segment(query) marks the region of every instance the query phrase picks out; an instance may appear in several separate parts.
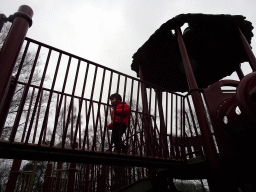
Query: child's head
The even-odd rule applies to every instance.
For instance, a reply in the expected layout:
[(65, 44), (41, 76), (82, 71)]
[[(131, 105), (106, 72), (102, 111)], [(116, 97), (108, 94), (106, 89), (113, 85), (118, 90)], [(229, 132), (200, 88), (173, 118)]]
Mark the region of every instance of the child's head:
[(122, 101), (122, 99), (121, 95), (117, 94), (119, 93), (115, 93), (110, 96), (110, 100), (115, 99), (120, 100), (118, 101)]
[(119, 93), (115, 93), (110, 96), (111, 103), (112, 105), (116, 103), (117, 100), (122, 101), (122, 99), (121, 95), (117, 94)]

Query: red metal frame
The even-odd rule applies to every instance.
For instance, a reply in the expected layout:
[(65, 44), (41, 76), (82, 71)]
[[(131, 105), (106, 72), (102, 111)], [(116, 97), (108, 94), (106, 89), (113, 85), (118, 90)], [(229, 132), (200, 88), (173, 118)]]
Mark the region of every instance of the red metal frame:
[(177, 37), (184, 66), (187, 79), (189, 87), (193, 101), (199, 125), (202, 135), (202, 139), (205, 153), (211, 165), (212, 169), (215, 173), (220, 173), (219, 157), (218, 159), (216, 148), (214, 144), (209, 125), (206, 115), (206, 111), (200, 94), (200, 90), (198, 88), (191, 65), (185, 46), (180, 29), (177, 25), (175, 30)]

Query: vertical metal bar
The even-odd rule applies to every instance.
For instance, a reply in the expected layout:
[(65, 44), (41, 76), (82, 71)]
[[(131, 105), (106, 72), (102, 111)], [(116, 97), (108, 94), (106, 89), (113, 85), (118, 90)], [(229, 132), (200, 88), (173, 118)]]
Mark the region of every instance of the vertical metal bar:
[(32, 191), (35, 177), (36, 171), (37, 169), (38, 161), (34, 161), (34, 167), (33, 165), (32, 175), (31, 173), (30, 177), (28, 184), (27, 188), (28, 186), (28, 190), (26, 191), (31, 192)]
[(145, 114), (139, 114), (142, 124), (140, 128), (140, 124), (138, 124), (138, 131), (140, 134), (140, 138), (138, 139), (137, 137), (137, 141), (141, 141), (140, 142), (140, 143), (138, 142), (139, 147), (140, 151), (140, 154), (141, 156), (144, 155), (145, 151), (145, 146), (144, 149), (144, 154), (143, 152), (143, 148), (142, 148), (145, 143), (143, 139), (143, 135), (145, 135), (143, 125), (144, 127), (143, 122), (143, 115)]
[(6, 191), (10, 192), (14, 192), (15, 189), (18, 176), (17, 172), (18, 173), (19, 172), (22, 160), (18, 159), (14, 159), (13, 162), (12, 167), (10, 172), (8, 181), (6, 187)]
[[(94, 134), (95, 126), (95, 120), (94, 111), (94, 107), (93, 102), (91, 106), (92, 116), (93, 128), (92, 132), (93, 131)], [(95, 146), (96, 147), (94, 144), (93, 142), (92, 144), (92, 146)], [(92, 142), (95, 140), (93, 139), (92, 139)], [(91, 149), (93, 151), (96, 149)], [(96, 137), (96, 135), (92, 136), (95, 137)]]
[(58, 72), (61, 59), (62, 55), (62, 53), (59, 53), (59, 57), (57, 63), (54, 76), (50, 92), (47, 105), (45, 113), (43, 122), (41, 131), (39, 139), (38, 145), (41, 145), (42, 141), (42, 139), (43, 135), (46, 130), (48, 121), (48, 117), (50, 109), (51, 99), (52, 99), (53, 91), (55, 85)]
[[(41, 94), (41, 99), (42, 101), (43, 90), (42, 92), (42, 87), (45, 79), (46, 73), (48, 66), (52, 50), (50, 49), (48, 53), (47, 59), (46, 62), (43, 73), (40, 84), (37, 97), (35, 102), (35, 106), (33, 111), (31, 119), (32, 119), (34, 118), (36, 111), (37, 104), (39, 100)], [(32, 126), (33, 122), (33, 120), (31, 120), (30, 124), (32, 124), (29, 126)]]
[(162, 148), (164, 149), (160, 150), (165, 154), (162, 154), (166, 157), (168, 157), (167, 138), (167, 129), (166, 125), (164, 121), (164, 116), (162, 102), (162, 94), (161, 90), (157, 89), (156, 88), (157, 95), (158, 105), (160, 120), (160, 138), (159, 136), (160, 142), (163, 144)]
[[(85, 143), (86, 143), (85, 139), (86, 141), (86, 137), (87, 139), (87, 149), (89, 149), (89, 139), (88, 130), (89, 132), (88, 128), (88, 126), (86, 130), (85, 128), (84, 142)], [(88, 118), (88, 116), (87, 118), (88, 110), (87, 100), (86, 99), (85, 106), (85, 110), (86, 122)]]
[[(71, 147), (73, 143), (73, 133), (74, 125), (73, 127), (74, 123), (74, 105), (72, 101), (71, 110)], [(80, 120), (79, 122), (79, 127), (80, 125)], [(73, 98), (70, 99), (73, 100)], [(66, 138), (66, 137), (67, 136), (63, 137)], [(78, 118), (80, 119), (79, 116)], [(69, 114), (68, 115), (69, 117)]]
[[(103, 143), (103, 148), (101, 148), (102, 153), (104, 151), (104, 147), (105, 143), (101, 142), (103, 141), (103, 128), (104, 130), (101, 119), (102, 115), (101, 117), (101, 112), (99, 112), (98, 120), (99, 122), (100, 133), (101, 143)], [(104, 108), (104, 105), (101, 106)]]
[(173, 136), (173, 94), (171, 94), (171, 109), (170, 114), (171, 112), (170, 117), (170, 125), (171, 123), (170, 130), (171, 128), (170, 133), (170, 146), (171, 154), (171, 158), (174, 158), (174, 151)]
[[(107, 129), (107, 122), (109, 107), (108, 103), (106, 107), (105, 118), (104, 131), (103, 135), (102, 148), (104, 148), (105, 139), (105, 135), (106, 131), (109, 131), (105, 129)], [(110, 79), (108, 92), (107, 103), (109, 102), (111, 92), (112, 80), (113, 75), (113, 71), (111, 71), (110, 75)], [(112, 141), (109, 141), (110, 146), (109, 150), (112, 151), (112, 146), (110, 142)], [(111, 116), (111, 113), (110, 114)]]
[(176, 158), (180, 159), (180, 153), (179, 149), (180, 145), (180, 138), (178, 136), (178, 113), (179, 115), (178, 110), (178, 97), (176, 94), (176, 113), (175, 111), (176, 117), (175, 121), (176, 127), (175, 133), (176, 135), (175, 147), (176, 151), (175, 149), (176, 153)]
[(65, 141), (66, 139), (65, 137), (66, 137), (66, 135), (64, 136), (65, 129), (66, 115), (66, 107), (67, 101), (67, 97), (65, 94), (64, 99), (64, 103), (63, 112), (63, 116), (62, 131), (63, 135), (62, 136), (62, 142), (63, 140), (65, 138)]
[[(166, 117), (165, 115), (166, 121), (165, 123), (166, 127), (166, 137), (167, 137), (168, 123), (168, 93), (166, 90)], [(168, 151), (168, 146), (166, 146), (166, 147)]]
[[(118, 95), (119, 91), (120, 78), (120, 74), (118, 73), (117, 87), (116, 92)], [(113, 108), (114, 111), (113, 116), (114, 119), (113, 124), (113, 128), (115, 126), (115, 122), (116, 112), (116, 107)], [(120, 152), (120, 147), (118, 144), (118, 149), (117, 150), (119, 154)], [(111, 141), (111, 145), (113, 143), (112, 139), (114, 138), (112, 136)], [(117, 94), (116, 97), (116, 102), (118, 99), (117, 98)]]
[(43, 192), (49, 192), (50, 190), (51, 183), (52, 179), (51, 175), (52, 171), (53, 164), (48, 162), (45, 175), (43, 190)]
[[(139, 97), (140, 83), (141, 82), (138, 82), (137, 94), (137, 98), (136, 102), (137, 100), (136, 107), (136, 113), (135, 111), (136, 116), (134, 126), (134, 133), (136, 137), (137, 135), (137, 131), (136, 130), (138, 122), (138, 109)], [(135, 152), (135, 146), (136, 140), (134, 140), (133, 151), (134, 149), (133, 156)]]
[[(93, 106), (93, 100), (92, 102), (94, 91), (96, 78), (97, 74), (98, 66), (96, 66), (95, 69), (94, 73), (94, 77), (93, 81), (91, 94), (90, 98), (90, 102), (87, 116), (86, 125), (86, 130), (88, 130), (89, 122), (90, 115), (92, 104)], [(86, 138), (84, 138), (83, 150), (84, 150)]]
[[(156, 149), (155, 148), (154, 144), (149, 141), (152, 139), (152, 130), (150, 130), (150, 127), (148, 123), (150, 121), (144, 120), (149, 117), (148, 105), (146, 89), (146, 85), (145, 84), (141, 82), (141, 91), (142, 97), (143, 109), (143, 113), (145, 116), (143, 118), (143, 122), (145, 133), (146, 138), (145, 136), (147, 146), (146, 150), (149, 151), (146, 153), (152, 153), (147, 155), (155, 155), (153, 154), (155, 150), (152, 149)], [(140, 71), (140, 79), (144, 81), (144, 77), (142, 68), (139, 65)]]
[(23, 131), (21, 142), (24, 142), (24, 140), (26, 132), (27, 125), (30, 118), (29, 119), (30, 113), (30, 112), (33, 101), (35, 88), (33, 88), (33, 89), (30, 101), (29, 107), (27, 113), (26, 119)]
[(201, 139), (199, 139), (201, 135), (200, 136), (197, 129), (197, 125), (196, 125), (192, 109), (191, 105), (189, 101), (188, 97), (186, 97), (189, 109), (189, 112), (191, 117), (195, 132), (195, 135), (197, 142), (194, 146), (196, 146), (198, 147), (194, 149), (197, 150), (201, 150), (201, 153), (203, 153), (202, 150), (201, 145), (202, 147)]
[(185, 117), (184, 119), (185, 114), (184, 103), (184, 98), (182, 97), (180, 97), (181, 99), (180, 98), (181, 102), (180, 100), (181, 104), (181, 136), (182, 140), (181, 147), (181, 156), (184, 161), (185, 159)]
[(245, 50), (249, 60), (249, 63), (253, 71), (256, 71), (256, 60), (255, 55), (254, 55), (248, 42), (242, 32), (238, 26), (239, 34), (239, 35)]
[(190, 91), (192, 91), (192, 93), (191, 93), (194, 104), (202, 135), (204, 148), (212, 170), (215, 173), (220, 173), (220, 167), (219, 160), (217, 154), (216, 148), (215, 148), (209, 125), (207, 121), (206, 114), (201, 96), (199, 90), (198, 92), (198, 88), (193, 72), (186, 49), (182, 36), (180, 28), (177, 25), (175, 31), (177, 38), (184, 66), (189, 87)]
[[(69, 106), (69, 110), (68, 112), (66, 124), (65, 128), (63, 132), (62, 147), (64, 147), (66, 139), (67, 132), (69, 123), (70, 123), (70, 115), (72, 109), (72, 115), (71, 119), (72, 117), (71, 133), (71, 140), (73, 140), (73, 128), (72, 130), (73, 124), (73, 108), (74, 96), (76, 88), (78, 75), (79, 73), (80, 66), (81, 60), (79, 60), (78, 63), (76, 71), (76, 73), (73, 86), (72, 94)], [(80, 118), (80, 116), (77, 117)], [(72, 146), (72, 141), (71, 144)]]
[[(35, 69), (36, 65), (39, 55), (41, 49), (41, 45), (39, 45), (35, 58), (31, 71), (29, 79), (27, 84), (24, 89), (23, 95), (20, 103), (16, 117), (14, 123), (10, 139), (11, 143), (12, 142), (14, 141), (15, 137), (19, 124), (22, 113), (24, 109), (24, 107), (26, 100), (29, 89), (29, 87), (31, 83)], [(30, 134), (31, 129), (29, 129), (27, 134), (27, 138)]]
[[(148, 120), (149, 118), (149, 130), (152, 130), (152, 137), (154, 140), (154, 135), (156, 136), (155, 134), (154, 127), (152, 123), (151, 116), (151, 109), (152, 95), (152, 87), (150, 84), (149, 89), (149, 106), (148, 110), (149, 112), (148, 116), (149, 114)], [(156, 144), (154, 144), (154, 149), (156, 150), (157, 147)], [(156, 142), (155, 139), (153, 143), (157, 143)], [(155, 127), (156, 129), (156, 126)]]
[(56, 189), (55, 187), (56, 191), (57, 192), (61, 191), (60, 187), (61, 181), (62, 172), (63, 162), (58, 162), (57, 166), (56, 175), (56, 180), (57, 178), (56, 183)]
[(243, 80), (241, 79), (245, 76), (241, 68), (241, 63), (239, 67), (236, 71), (236, 72), (240, 80)]
[[(76, 127), (73, 140), (73, 145), (76, 141), (76, 139), (78, 131), (80, 119), (82, 109), (83, 101), (82, 99), (79, 100), (79, 105), (78, 118), (76, 123)], [(86, 71), (85, 74), (83, 86), (82, 91), (81, 98), (83, 98), (84, 96), (84, 94), (86, 86), (88, 74), (89, 67), (89, 63), (87, 63)], [(86, 105), (85, 110), (87, 110), (87, 106)], [(74, 144), (73, 147), (74, 148), (75, 148)], [(85, 130), (88, 131), (88, 130), (89, 129)], [(87, 119), (87, 114), (86, 117)], [(86, 136), (86, 131), (85, 134)], [(87, 120), (86, 121), (87, 123)], [(85, 144), (85, 141), (84, 142)]]
[(131, 85), (130, 100), (129, 106), (130, 108), (129, 115), (128, 128), (126, 138), (127, 143), (127, 147), (130, 148), (128, 140), (129, 136), (131, 133), (130, 134), (131, 130), (131, 123), (130, 125), (131, 121), (131, 117), (132, 113), (131, 114), (132, 108), (132, 101), (133, 103), (132, 99), (133, 95), (133, 90), (134, 80), (132, 79)]
[(62, 104), (63, 96), (66, 86), (67, 79), (69, 72), (69, 70), (71, 62), (71, 57), (70, 55), (67, 68), (66, 73), (64, 79), (64, 81), (63, 85), (60, 99), (59, 104), (58, 110), (56, 112), (54, 125), (53, 130), (50, 146), (53, 146), (55, 141), (55, 136), (57, 129), (58, 121), (61, 108)]
[(43, 73), (39, 87), (36, 100), (35, 103), (35, 105), (33, 106), (35, 106), (32, 114), (30, 123), (29, 127), (32, 127), (33, 125), (34, 120), (34, 116), (35, 116), (38, 103), (38, 102), (41, 94), (41, 98), (43, 94), (42, 89), (46, 74), (46, 73), (48, 66), (51, 55), (52, 50), (50, 49), (48, 53), (48, 55), (46, 61), (46, 62)]
[[(125, 76), (124, 89), (123, 97), (123, 101), (124, 103), (126, 98), (126, 94), (127, 80), (127, 76)], [(124, 104), (122, 107), (122, 114), (124, 110)]]
[[(75, 181), (75, 174), (77, 170), (76, 167), (76, 163), (70, 163), (70, 166), (68, 170), (69, 171), (68, 176), (68, 184), (67, 191), (74, 191)], [(78, 147), (78, 143), (74, 144), (77, 146), (75, 147)]]
[(24, 5), (19, 7), (18, 12), (19, 12), (26, 15), (27, 19), (23, 17), (18, 17), (20, 16), (15, 17), (12, 25), (7, 36), (0, 53), (0, 105), (0, 109), (1, 109), (7, 93), (9, 81), (10, 81), (13, 70), (14, 67), (23, 43), (25, 37), (28, 30), (29, 26), (32, 22), (33, 10), (28, 6)]
[(81, 141), (82, 138), (81, 137), (81, 118), (79, 118), (79, 148), (81, 148), (82, 139)]
[[(40, 96), (41, 94), (40, 98), (38, 110), (36, 123), (35, 126), (34, 135), (32, 143), (34, 144), (35, 142), (36, 135), (37, 133), (37, 129), (39, 121), (39, 119), (41, 108), (42, 99), (43, 95), (43, 91), (40, 93), (42, 94), (38, 93)], [(40, 91), (39, 89), (38, 92)]]
[[(152, 87), (150, 84), (149, 89), (149, 110), (148, 108), (149, 112), (149, 114), (151, 117), (150, 113), (151, 115), (151, 109), (152, 95)], [(150, 117), (150, 120), (150, 125), (152, 126), (151, 119)], [(150, 128), (152, 129), (152, 127)]]
[[(98, 123), (98, 119), (100, 116), (99, 117), (101, 104), (103, 90), (104, 86), (105, 78), (105, 73), (106, 71), (104, 67), (103, 74), (101, 88), (100, 95), (99, 99), (98, 108), (96, 119), (96, 126), (94, 130), (94, 138), (93, 142), (92, 151), (93, 151), (96, 144), (96, 135)], [(103, 148), (104, 148), (103, 146), (102, 150), (103, 152)], [(104, 143), (103, 144), (104, 146)]]
[(197, 127), (193, 113), (191, 105), (188, 97), (185, 98), (187, 98), (188, 108), (189, 106), (189, 111), (192, 121), (195, 131), (196, 137), (199, 137), (199, 133), (198, 132)]
[[(157, 116), (157, 94), (155, 90), (155, 100), (154, 111), (155, 109), (154, 114), (154, 121), (155, 119), (154, 125), (155, 123), (153, 134), (153, 144), (157, 151), (157, 153), (155, 155), (159, 156), (160, 151), (158, 147), (162, 148), (161, 147), (161, 142), (160, 145), (155, 144), (157, 143), (157, 130), (158, 128), (156, 120)], [(159, 135), (158, 135), (159, 137), (161, 136)]]

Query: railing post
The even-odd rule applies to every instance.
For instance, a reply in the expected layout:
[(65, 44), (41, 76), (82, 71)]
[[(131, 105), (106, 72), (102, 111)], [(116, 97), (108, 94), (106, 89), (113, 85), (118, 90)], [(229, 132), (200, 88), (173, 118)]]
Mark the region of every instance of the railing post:
[[(141, 82), (141, 94), (142, 98), (143, 114), (143, 125), (145, 126), (142, 126), (145, 132), (145, 136), (146, 150), (147, 155), (153, 156), (157, 155), (155, 153), (155, 148), (156, 142), (152, 140), (152, 128), (150, 120), (150, 113), (148, 107), (148, 102), (147, 97), (146, 86), (145, 84)], [(143, 82), (144, 81), (144, 77), (143, 72), (141, 66), (140, 67), (140, 78)]]
[(15, 159), (14, 158), (13, 163), (9, 177), (6, 188), (6, 191), (10, 192), (14, 192), (15, 190), (17, 180), (18, 176), (20, 173), (20, 168), (22, 160)]
[(52, 178), (51, 174), (52, 176), (52, 171), (53, 165), (52, 163), (48, 163), (47, 166), (45, 177), (44, 183), (43, 192), (49, 192), (50, 190)]
[[(66, 191), (74, 191), (75, 178), (75, 174), (77, 170), (76, 167), (76, 163), (71, 163), (69, 168), (68, 171), (69, 171), (68, 175), (69, 173), (68, 178), (68, 190)], [(75, 145), (76, 149), (78, 146), (78, 142), (76, 142)]]
[(160, 146), (163, 145), (163, 149), (161, 149), (161, 153), (163, 153), (164, 154), (160, 154), (164, 157), (169, 157), (168, 147), (167, 140), (167, 130), (164, 120), (164, 116), (162, 104), (162, 91), (158, 89), (155, 89), (156, 93), (156, 98), (158, 102), (158, 106), (160, 119), (160, 131), (159, 140), (160, 138), (159, 142)]
[(217, 176), (220, 176), (221, 172), (219, 159), (217, 153), (211, 133), (210, 129), (206, 115), (206, 112), (203, 103), (202, 98), (200, 94), (190, 61), (188, 55), (183, 38), (181, 32), (180, 28), (176, 25), (175, 33), (177, 37), (178, 42), (182, 58), (188, 84), (191, 94), (195, 109), (198, 120), (198, 121), (202, 136), (203, 146), (206, 156), (210, 165), (211, 170), (212, 172), (212, 176), (211, 180), (213, 185), (212, 186), (213, 191), (223, 188), (220, 182), (221, 182), (225, 183)]
[(68, 171), (69, 171), (68, 175), (69, 173), (68, 178), (68, 190), (66, 191), (74, 191), (75, 179), (75, 174), (77, 170), (76, 167), (76, 163), (71, 163), (69, 168)]
[(17, 12), (12, 16), (13, 20), (13, 23), (8, 34), (1, 50), (0, 57), (0, 110), (2, 107), (2, 105), (6, 95), (6, 93), (8, 90), (8, 85), (18, 56), (28, 29), (32, 24), (32, 19), (33, 13), (32, 9), (29, 6), (23, 5), (19, 7), (18, 12)]
[(63, 162), (58, 162), (57, 165), (56, 176), (55, 191), (57, 192), (61, 191), (61, 186), (62, 172)]

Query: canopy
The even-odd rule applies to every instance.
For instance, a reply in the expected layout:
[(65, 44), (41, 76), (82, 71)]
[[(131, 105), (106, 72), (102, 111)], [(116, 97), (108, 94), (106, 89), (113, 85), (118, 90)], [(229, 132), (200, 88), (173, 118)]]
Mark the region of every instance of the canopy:
[(250, 45), (253, 35), (252, 31), (253, 27), (251, 22), (247, 21), (244, 16), (238, 15), (218, 15), (196, 14), (181, 14), (169, 20), (160, 27), (138, 50), (133, 56), (133, 61), (130, 68), (136, 72), (139, 77), (139, 66), (140, 64), (144, 76), (144, 80), (151, 83), (172, 91), (185, 92), (189, 90), (180, 53), (176, 36), (173, 31), (177, 24), (180, 28), (184, 23), (188, 23), (188, 28), (184, 29), (183, 36), (184, 40), (197, 83), (199, 88), (205, 88), (212, 84), (229, 75), (240, 67), (240, 64), (248, 60), (247, 56), (240, 39), (238, 27), (240, 28)]

